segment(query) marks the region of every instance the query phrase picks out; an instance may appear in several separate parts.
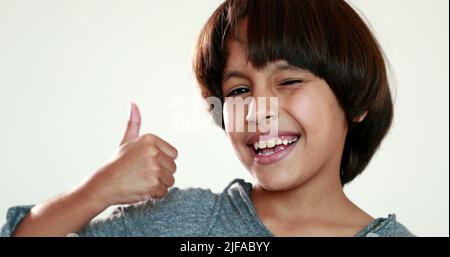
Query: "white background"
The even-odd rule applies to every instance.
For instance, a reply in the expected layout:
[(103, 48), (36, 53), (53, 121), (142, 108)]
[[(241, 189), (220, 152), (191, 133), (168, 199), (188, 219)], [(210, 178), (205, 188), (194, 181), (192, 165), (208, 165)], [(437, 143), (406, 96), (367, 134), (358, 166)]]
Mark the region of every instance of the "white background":
[[(193, 127), (175, 128), (171, 120), (176, 112), (190, 120), (196, 118), (208, 118), (200, 99), (191, 69), (191, 57), (195, 39), (205, 21), (221, 1), (214, 0), (116, 1), (83, 0), (71, 1), (45, 0), (38, 1), (0, 0), (0, 202), (1, 224), (9, 206), (39, 202), (76, 184), (109, 159), (115, 150), (122, 136), (128, 116), (128, 103), (135, 100), (141, 108), (143, 116), (142, 131), (155, 133), (176, 146), (179, 150), (178, 169), (176, 176), (178, 187), (205, 187), (219, 193), (235, 176), (252, 180), (236, 157), (223, 132), (217, 128), (208, 131), (189, 132)], [(395, 120), (391, 131), (365, 172), (345, 189), (352, 200), (375, 217), (396, 213), (398, 220), (419, 236), (449, 236), (449, 123), (448, 0), (423, 1), (415, 0), (352, 0), (352, 4), (362, 11), (369, 20), (391, 63), (395, 78)], [(173, 105), (175, 99), (184, 99), (189, 108), (184, 108), (182, 112)]]

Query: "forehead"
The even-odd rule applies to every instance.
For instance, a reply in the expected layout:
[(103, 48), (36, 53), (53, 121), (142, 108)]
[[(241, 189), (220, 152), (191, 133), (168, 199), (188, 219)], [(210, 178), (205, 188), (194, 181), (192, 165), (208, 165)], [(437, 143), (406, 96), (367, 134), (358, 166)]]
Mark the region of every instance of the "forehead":
[(261, 68), (255, 68), (252, 64), (248, 57), (245, 43), (234, 40), (230, 40), (227, 45), (228, 51), (228, 55), (226, 63), (224, 70), (223, 77), (225, 80), (229, 74), (238, 71), (246, 71), (255, 70), (260, 72), (263, 71), (280, 71), (287, 70), (291, 71), (308, 72), (307, 70), (291, 65), (285, 60), (280, 59), (275, 61), (269, 62)]
[(226, 43), (227, 59), (226, 66), (230, 65), (234, 66), (238, 64), (249, 64), (247, 59), (248, 55), (247, 46), (248, 46), (247, 41), (247, 36), (248, 18), (243, 18), (234, 29), (233, 27), (226, 38)]
[(234, 67), (235, 68), (243, 68), (247, 66), (250, 66), (251, 64), (250, 60), (248, 59), (248, 55), (245, 44), (237, 41), (238, 40), (229, 40), (227, 43), (227, 53), (228, 51), (225, 67), (225, 69)]

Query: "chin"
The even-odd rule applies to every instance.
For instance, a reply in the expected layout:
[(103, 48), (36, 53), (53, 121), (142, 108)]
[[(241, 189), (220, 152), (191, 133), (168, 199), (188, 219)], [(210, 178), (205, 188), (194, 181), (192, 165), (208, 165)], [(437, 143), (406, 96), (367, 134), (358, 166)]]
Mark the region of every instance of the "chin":
[(284, 191), (289, 190), (294, 188), (299, 184), (297, 179), (290, 176), (280, 176), (280, 174), (275, 174), (271, 175), (265, 174), (258, 173), (260, 174), (253, 173), (253, 176), (259, 186), (263, 188), (268, 191)]

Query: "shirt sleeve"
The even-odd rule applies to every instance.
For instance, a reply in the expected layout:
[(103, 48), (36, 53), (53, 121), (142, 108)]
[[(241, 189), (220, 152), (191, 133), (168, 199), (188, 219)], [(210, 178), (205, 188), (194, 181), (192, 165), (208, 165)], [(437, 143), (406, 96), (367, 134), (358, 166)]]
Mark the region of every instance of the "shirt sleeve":
[(130, 205), (120, 206), (106, 219), (94, 220), (79, 232), (70, 235), (73, 236), (122, 236), (133, 237), (164, 236), (205, 236), (212, 221), (213, 210), (217, 202), (217, 195), (208, 190), (197, 188), (180, 189), (178, 188), (171, 188), (168, 193), (163, 199), (157, 200), (151, 200)]
[(0, 235), (2, 236), (0, 237), (11, 237), (13, 234), (16, 228), (29, 212), (34, 205), (23, 205), (21, 206), (17, 206), (9, 208), (7, 212), (6, 219), (6, 223), (2, 226)]
[[(150, 200), (129, 205), (124, 205), (116, 207), (112, 213), (106, 218), (98, 218), (91, 221), (79, 231), (75, 231), (66, 236), (91, 237), (125, 237), (148, 236), (202, 236), (206, 235), (217, 199), (217, 195), (208, 190), (197, 188), (180, 189), (172, 187), (164, 198), (156, 200)], [(11, 236), (16, 227), (29, 211), (32, 206), (23, 206), (9, 209), (7, 216), (7, 222), (2, 229), (2, 236)]]
[(379, 218), (383, 220), (379, 224), (372, 228), (368, 232), (365, 236), (368, 237), (417, 237), (416, 235), (409, 231), (409, 229), (404, 226), (404, 225), (397, 221), (397, 218), (395, 214), (389, 214), (387, 218)]
[(394, 222), (390, 222), (386, 224), (386, 225), (374, 230), (371, 234), (374, 234), (379, 237), (417, 237), (416, 235), (409, 231), (409, 229), (407, 228), (402, 224), (396, 220), (392, 221)]

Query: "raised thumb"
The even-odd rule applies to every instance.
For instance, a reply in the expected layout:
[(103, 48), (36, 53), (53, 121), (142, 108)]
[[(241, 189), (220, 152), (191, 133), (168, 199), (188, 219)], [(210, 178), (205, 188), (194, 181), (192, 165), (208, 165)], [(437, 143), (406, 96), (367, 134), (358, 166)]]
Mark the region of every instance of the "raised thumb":
[(135, 103), (131, 102), (130, 105), (130, 115), (129, 119), (125, 133), (121, 142), (121, 145), (125, 143), (138, 137), (139, 137), (139, 133), (141, 122), (141, 115), (138, 107)]

